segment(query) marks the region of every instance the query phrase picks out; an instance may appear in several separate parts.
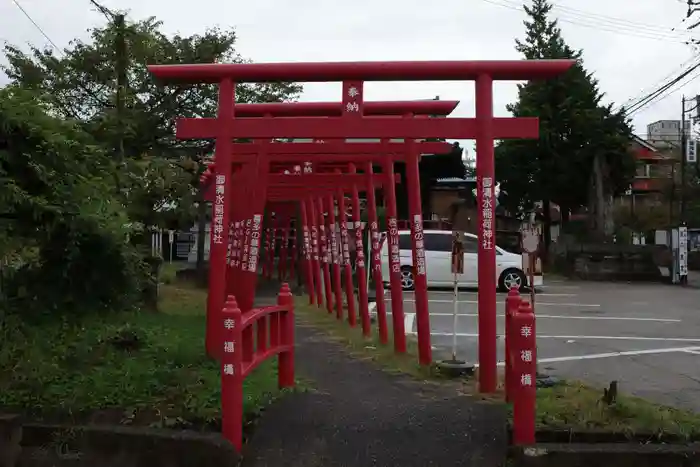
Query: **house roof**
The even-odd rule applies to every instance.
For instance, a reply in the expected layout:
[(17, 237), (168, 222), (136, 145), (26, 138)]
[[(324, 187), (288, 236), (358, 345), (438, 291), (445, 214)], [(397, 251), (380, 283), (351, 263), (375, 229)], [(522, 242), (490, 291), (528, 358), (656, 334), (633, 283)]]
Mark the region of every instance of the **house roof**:
[[(439, 184), (460, 183), (468, 182), (475, 183), (476, 177), (464, 177), (466, 178), (458, 177), (445, 177), (443, 178), (439, 178), (435, 181)], [(462, 161), (465, 168), (468, 172), (471, 168), (466, 161)]]
[(456, 177), (449, 177), (447, 178), (441, 178), (437, 179), (437, 183), (451, 183), (470, 182), (475, 183), (477, 178), (473, 177), (468, 177), (464, 178)]
[(649, 150), (653, 152), (658, 152), (658, 149), (652, 144), (637, 135), (632, 134), (632, 140), (637, 143)]

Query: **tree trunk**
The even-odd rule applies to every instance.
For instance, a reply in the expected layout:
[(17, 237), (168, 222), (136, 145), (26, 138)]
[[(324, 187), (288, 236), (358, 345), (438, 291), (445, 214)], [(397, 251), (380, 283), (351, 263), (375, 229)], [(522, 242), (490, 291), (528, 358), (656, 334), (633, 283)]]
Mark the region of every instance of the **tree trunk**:
[(611, 237), (614, 233), (614, 219), (613, 198), (609, 193), (604, 196), (604, 222), (603, 226), (606, 237)]
[(606, 234), (605, 229), (606, 222), (605, 221), (605, 202), (603, 180), (602, 162), (599, 155), (597, 153), (593, 158), (593, 175), (592, 179), (593, 183), (593, 229), (592, 229), (596, 236), (601, 239), (605, 238)]
[(542, 199), (543, 231), (543, 235), (544, 249), (542, 253), (542, 258), (543, 262), (547, 262), (549, 258), (549, 251), (551, 243), (551, 227), (552, 223), (551, 214), (551, 204), (549, 199)]
[(600, 155), (596, 155), (593, 160), (593, 190), (592, 195), (593, 199), (594, 225), (593, 230), (597, 237), (601, 239), (608, 239), (613, 235), (614, 231), (613, 204), (613, 200), (606, 187), (606, 178), (607, 169), (605, 159)]

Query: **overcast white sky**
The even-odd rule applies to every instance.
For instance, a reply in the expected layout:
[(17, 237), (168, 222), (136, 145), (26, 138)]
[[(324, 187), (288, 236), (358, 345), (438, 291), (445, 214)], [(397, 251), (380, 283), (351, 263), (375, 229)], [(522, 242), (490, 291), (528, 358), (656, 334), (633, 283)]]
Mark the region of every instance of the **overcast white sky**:
[[(519, 54), (514, 49), (514, 38), (524, 36), (522, 0), (398, 0), (265, 0), (247, 1), (199, 0), (192, 2), (165, 0), (101, 0), (108, 8), (129, 10), (131, 19), (155, 16), (164, 21), (165, 32), (191, 34), (212, 26), (235, 27), (239, 36), (237, 49), (242, 55), (260, 62), (289, 61), (519, 59)], [(682, 23), (687, 8), (684, 0), (554, 0), (555, 10), (565, 39), (572, 47), (583, 49), (586, 67), (599, 79), (601, 88), (614, 103), (623, 103), (653, 89), (665, 78), (677, 73), (697, 52), (684, 42), (690, 37)], [(105, 18), (93, 8), (88, 0), (17, 0), (55, 43), (64, 47), (73, 37), (85, 37), (87, 28), (105, 23)], [(437, 97), (462, 101), (454, 115), (470, 116), (474, 114), (473, 83), (422, 82), (418, 83), (371, 83), (366, 86), (366, 99), (373, 100), (421, 99)], [(46, 40), (11, 0), (0, 0), (0, 39), (17, 44), (48, 44)], [(700, 92), (700, 80), (689, 79), (686, 85), (634, 115), (635, 134), (646, 134), (646, 124), (661, 119), (679, 119), (681, 94), (692, 95)], [(340, 84), (306, 84), (302, 101), (340, 100)], [(494, 91), (496, 114), (507, 115), (504, 105), (516, 98), (515, 83), (498, 83)]]

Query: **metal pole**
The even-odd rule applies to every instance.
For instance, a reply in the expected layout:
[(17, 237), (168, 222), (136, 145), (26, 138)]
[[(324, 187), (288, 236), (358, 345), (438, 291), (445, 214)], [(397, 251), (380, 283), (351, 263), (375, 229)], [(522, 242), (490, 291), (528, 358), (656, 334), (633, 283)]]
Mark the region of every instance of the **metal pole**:
[(456, 328), (457, 330), (458, 310), (458, 292), (458, 275), (456, 271), (453, 275), (453, 285), (454, 289), (453, 300), (453, 321), (452, 344), (452, 360), (456, 361), (457, 335)]

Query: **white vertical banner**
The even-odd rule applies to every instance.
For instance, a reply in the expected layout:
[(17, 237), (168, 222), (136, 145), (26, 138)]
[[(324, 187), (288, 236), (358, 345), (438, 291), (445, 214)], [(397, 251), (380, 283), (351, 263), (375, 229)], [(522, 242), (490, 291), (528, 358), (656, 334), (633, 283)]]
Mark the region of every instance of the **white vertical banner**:
[(689, 163), (697, 163), (697, 141), (688, 137), (686, 145), (686, 161)]
[(684, 226), (678, 228), (678, 253), (679, 275), (682, 276), (688, 276), (688, 228)]

